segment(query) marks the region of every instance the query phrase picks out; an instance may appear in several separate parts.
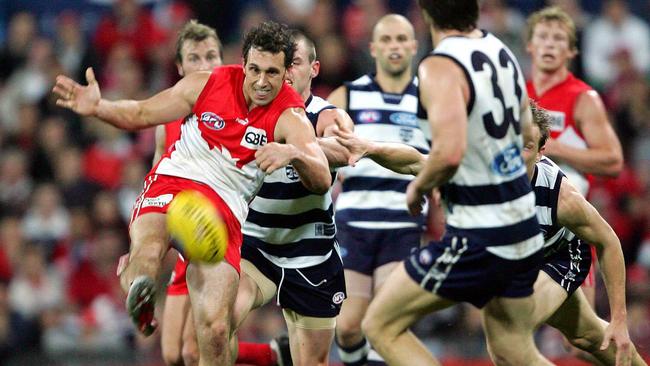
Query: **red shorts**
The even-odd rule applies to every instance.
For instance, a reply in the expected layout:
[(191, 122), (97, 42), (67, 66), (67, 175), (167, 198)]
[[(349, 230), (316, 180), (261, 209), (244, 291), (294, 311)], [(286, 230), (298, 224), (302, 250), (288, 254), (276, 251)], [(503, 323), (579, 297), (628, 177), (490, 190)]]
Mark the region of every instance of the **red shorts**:
[(597, 265), (596, 267), (597, 259), (597, 252), (594, 246), (591, 246), (591, 249), (592, 261), (588, 276), (586, 278), (581, 287), (591, 287), (591, 288), (595, 287), (595, 274), (597, 270)]
[(171, 279), (167, 288), (167, 295), (170, 296), (188, 295), (189, 293), (186, 280), (186, 273), (188, 262), (179, 254), (172, 274)]
[(144, 181), (144, 187), (143, 191), (134, 204), (130, 226), (139, 217), (144, 214), (151, 213), (166, 213), (170, 202), (177, 193), (189, 189), (195, 190), (206, 196), (212, 202), (219, 213), (227, 228), (228, 232), (228, 246), (224, 258), (224, 260), (236, 269), (239, 274), (240, 268), (242, 237), (241, 227), (239, 222), (230, 209), (220, 196), (210, 187), (202, 183), (187, 179), (178, 177), (156, 174), (152, 172), (148, 174)]

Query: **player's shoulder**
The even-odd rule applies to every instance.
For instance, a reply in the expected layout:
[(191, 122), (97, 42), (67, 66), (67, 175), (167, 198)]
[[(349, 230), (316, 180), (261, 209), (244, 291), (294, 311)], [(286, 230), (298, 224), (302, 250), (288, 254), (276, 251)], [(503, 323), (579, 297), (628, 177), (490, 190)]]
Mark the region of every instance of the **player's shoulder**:
[(572, 73), (568, 73), (567, 80), (565, 84), (566, 89), (577, 94), (580, 94), (585, 92), (595, 90), (591, 86), (582, 80), (576, 77)]

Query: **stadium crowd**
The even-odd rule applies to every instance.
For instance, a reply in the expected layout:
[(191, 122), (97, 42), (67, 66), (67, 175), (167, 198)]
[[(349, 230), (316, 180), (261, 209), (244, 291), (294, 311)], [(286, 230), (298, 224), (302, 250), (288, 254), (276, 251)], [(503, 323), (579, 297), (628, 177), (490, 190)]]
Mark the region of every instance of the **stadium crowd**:
[[(430, 51), (429, 33), (414, 1), (364, 0), (269, 0), (265, 1), (149, 0), (72, 0), (67, 2), (0, 0), (0, 365), (30, 359), (64, 360), (73, 357), (120, 360), (118, 364), (156, 364), (160, 358), (158, 338), (140, 338), (132, 327), (124, 310), (124, 297), (115, 274), (119, 256), (128, 250), (127, 227), (133, 202), (142, 189), (142, 180), (151, 165), (154, 148), (154, 129), (131, 134), (94, 121), (82, 121), (77, 115), (55, 106), (51, 90), (56, 74), (64, 73), (82, 81), (85, 68), (92, 66), (107, 99), (141, 99), (173, 84), (178, 78), (174, 63), (176, 32), (192, 17), (216, 28), (224, 45), (224, 64), (240, 63), (241, 33), (269, 18), (302, 28), (314, 39), (322, 65), (319, 77), (314, 80), (314, 94), (326, 96), (336, 87), (372, 69), (373, 61), (366, 50), (373, 24), (388, 11), (406, 15), (414, 25), (419, 42), (419, 58)], [(650, 2), (611, 0), (484, 0), (479, 26), (496, 34), (513, 50), (525, 70), (530, 70), (530, 57), (526, 54), (525, 19), (528, 13), (550, 3), (564, 8), (578, 24), (580, 53), (571, 67), (575, 74), (597, 88), (605, 101), (610, 119), (623, 146), (625, 168), (617, 178), (596, 178), (589, 199), (619, 235), (627, 263), (628, 311), (630, 334), (642, 355), (650, 352), (650, 146)], [(416, 331), (441, 358), (486, 358), (479, 314), (466, 305), (431, 316), (418, 324)], [(281, 314), (272, 304), (252, 314), (239, 337), (264, 342), (285, 331)], [(539, 348), (550, 357), (561, 357), (565, 352), (560, 336), (543, 328), (539, 335)], [(606, 318), (607, 306), (604, 288), (598, 289), (597, 312)]]

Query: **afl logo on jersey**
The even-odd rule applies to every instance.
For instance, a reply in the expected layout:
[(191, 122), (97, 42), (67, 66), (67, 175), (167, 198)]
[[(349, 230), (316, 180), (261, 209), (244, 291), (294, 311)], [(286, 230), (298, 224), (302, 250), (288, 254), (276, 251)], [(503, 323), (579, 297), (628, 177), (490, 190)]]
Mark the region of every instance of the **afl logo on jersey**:
[(340, 304), (344, 301), (345, 297), (345, 294), (342, 292), (338, 292), (333, 295), (332, 300), (334, 304)]
[(371, 110), (365, 110), (359, 112), (357, 118), (361, 123), (373, 123), (377, 122), (381, 120), (381, 113), (377, 111)]
[(224, 119), (212, 112), (203, 112), (200, 119), (203, 124), (208, 128), (212, 129), (213, 130), (220, 130), (224, 128), (225, 127), (225, 123)]
[(523, 159), (518, 146), (514, 144), (507, 147), (495, 156), (491, 165), (493, 171), (500, 175), (508, 177), (513, 176), (521, 172), (524, 167)]

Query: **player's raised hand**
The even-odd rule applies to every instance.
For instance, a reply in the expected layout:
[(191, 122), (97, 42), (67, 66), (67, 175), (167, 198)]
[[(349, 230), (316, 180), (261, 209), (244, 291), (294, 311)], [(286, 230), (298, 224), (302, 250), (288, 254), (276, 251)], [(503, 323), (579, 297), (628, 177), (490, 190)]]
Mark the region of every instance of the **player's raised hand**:
[(86, 116), (93, 115), (101, 98), (101, 93), (92, 68), (88, 68), (86, 71), (87, 86), (83, 86), (71, 79), (63, 75), (57, 76), (55, 85), (53, 91), (58, 97), (56, 104), (61, 107), (67, 108), (81, 115)]
[(616, 346), (616, 366), (627, 366), (631, 365), (632, 359), (632, 345), (625, 322), (618, 322), (612, 321), (605, 330), (603, 342), (600, 349), (604, 350), (608, 348), (612, 339)]
[(256, 162), (260, 169), (267, 174), (269, 174), (278, 169), (287, 165), (289, 165), (298, 153), (295, 147), (290, 144), (283, 144), (272, 142), (261, 147), (255, 154)]

